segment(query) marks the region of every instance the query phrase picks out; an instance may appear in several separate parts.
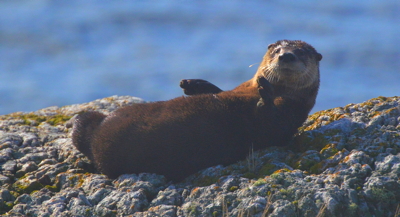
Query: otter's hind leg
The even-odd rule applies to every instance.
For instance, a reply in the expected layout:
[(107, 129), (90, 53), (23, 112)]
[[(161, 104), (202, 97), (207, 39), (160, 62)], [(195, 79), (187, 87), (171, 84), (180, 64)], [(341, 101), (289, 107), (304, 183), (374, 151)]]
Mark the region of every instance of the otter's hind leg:
[(106, 116), (100, 112), (90, 111), (91, 112), (86, 112), (78, 115), (75, 120), (73, 124), (73, 128), (72, 137), (73, 145), (81, 152), (85, 155), (93, 162), (93, 156), (91, 148), (91, 140), (93, 136), (93, 133), (96, 129), (99, 126)]
[(213, 84), (205, 80), (199, 79), (184, 79), (180, 81), (180, 86), (183, 90), (186, 95), (209, 94), (214, 94), (222, 92), (222, 90)]

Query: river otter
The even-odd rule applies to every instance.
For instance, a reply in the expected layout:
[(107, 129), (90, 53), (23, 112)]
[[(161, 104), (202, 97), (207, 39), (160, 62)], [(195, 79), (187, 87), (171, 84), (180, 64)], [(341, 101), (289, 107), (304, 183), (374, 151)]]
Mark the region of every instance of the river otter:
[(201, 169), (220, 164), (226, 165), (234, 163), (245, 158), (251, 148), (258, 150), (271, 145), (285, 145), (293, 136), (297, 129), (306, 119), (315, 102), (319, 86), (319, 61), (323, 58), (312, 46), (302, 41), (281, 40), (268, 46), (268, 50), (254, 77), (230, 91), (223, 91), (214, 85), (204, 80), (194, 79), (181, 81), (181, 86), (187, 94), (192, 95), (188, 97), (180, 97), (167, 101), (131, 105), (119, 109), (107, 116), (98, 112), (88, 112), (80, 114), (75, 120), (72, 134), (73, 144), (94, 163), (99, 170), (110, 178), (115, 178), (122, 174), (147, 172), (165, 175), (167, 179), (177, 182)]

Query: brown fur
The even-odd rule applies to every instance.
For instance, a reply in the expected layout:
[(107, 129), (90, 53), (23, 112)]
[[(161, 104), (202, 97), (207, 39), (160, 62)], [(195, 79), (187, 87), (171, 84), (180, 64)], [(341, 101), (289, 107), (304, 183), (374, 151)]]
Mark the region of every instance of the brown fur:
[(271, 145), (285, 145), (305, 120), (315, 101), (319, 85), (319, 62), (322, 56), (306, 43), (301, 41), (292, 41), (282, 40), (270, 45), (261, 65), (253, 78), (230, 91), (220, 92), (214, 84), (208, 89), (212, 92), (217, 90), (218, 94), (207, 94), (207, 91), (192, 91), (193, 96), (187, 97), (180, 97), (167, 101), (133, 105), (121, 108), (107, 116), (97, 112), (88, 112), (80, 115), (76, 118), (73, 131), (73, 144), (93, 161), (98, 169), (112, 179), (124, 173), (135, 173), (148, 172), (161, 174), (174, 181), (180, 181), (192, 173), (208, 167), (220, 164), (226, 165), (244, 159), (251, 148), (258, 150)]

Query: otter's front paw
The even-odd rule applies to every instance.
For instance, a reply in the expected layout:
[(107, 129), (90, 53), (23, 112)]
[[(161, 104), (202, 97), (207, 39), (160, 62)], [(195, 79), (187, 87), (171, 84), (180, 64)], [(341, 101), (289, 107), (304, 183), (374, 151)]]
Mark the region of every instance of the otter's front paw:
[(206, 94), (214, 94), (223, 91), (211, 83), (207, 81), (200, 79), (184, 79), (180, 81), (180, 86), (183, 90), (186, 95)]
[(273, 87), (269, 81), (264, 77), (258, 77), (257, 81), (258, 85), (258, 91), (261, 97), (258, 103), (257, 104), (258, 107), (272, 105), (273, 103), (273, 91), (274, 93)]

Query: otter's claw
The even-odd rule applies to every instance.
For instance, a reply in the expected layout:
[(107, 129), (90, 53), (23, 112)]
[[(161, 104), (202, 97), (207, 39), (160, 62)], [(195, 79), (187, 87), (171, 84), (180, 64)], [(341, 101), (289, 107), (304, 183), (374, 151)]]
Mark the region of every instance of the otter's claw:
[(183, 90), (186, 95), (206, 94), (215, 94), (221, 92), (222, 92), (222, 90), (216, 86), (209, 82), (201, 79), (184, 79), (180, 81), (180, 86)]

